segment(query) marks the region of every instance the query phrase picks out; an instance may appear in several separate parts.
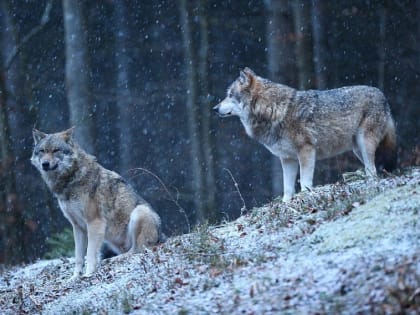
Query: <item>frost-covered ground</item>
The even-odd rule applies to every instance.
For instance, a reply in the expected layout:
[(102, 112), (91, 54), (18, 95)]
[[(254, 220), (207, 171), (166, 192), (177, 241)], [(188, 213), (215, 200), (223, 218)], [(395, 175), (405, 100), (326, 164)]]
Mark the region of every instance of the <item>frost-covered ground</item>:
[(98, 273), (92, 278), (73, 283), (65, 282), (72, 274), (72, 259), (41, 261), (29, 266), (9, 270), (0, 276), (0, 314), (32, 313), (55, 314), (118, 314), (122, 313), (143, 314), (206, 314), (210, 313), (233, 314), (347, 314), (396, 313), (419, 314), (420, 308), (420, 168), (414, 168), (397, 177), (391, 176), (377, 181), (355, 180), (348, 183), (322, 186), (309, 193), (301, 193), (288, 205), (276, 200), (261, 208), (253, 209), (237, 220), (217, 227), (201, 226), (193, 233), (169, 239), (166, 243), (141, 254), (104, 261)]

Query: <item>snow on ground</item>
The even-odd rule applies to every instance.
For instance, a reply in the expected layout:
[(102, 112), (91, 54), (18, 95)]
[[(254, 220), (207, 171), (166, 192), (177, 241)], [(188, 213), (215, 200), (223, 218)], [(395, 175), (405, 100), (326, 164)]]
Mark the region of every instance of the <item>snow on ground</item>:
[(106, 314), (121, 313), (144, 314), (265, 314), (291, 313), (312, 314), (399, 313), (415, 314), (420, 312), (420, 168), (412, 168), (399, 177), (392, 176), (376, 181), (357, 180), (344, 184), (327, 185), (299, 195), (288, 205), (276, 200), (260, 208), (253, 209), (235, 221), (216, 227), (202, 225), (194, 233), (171, 238), (164, 244), (140, 254), (104, 261), (97, 274), (91, 278), (72, 283), (66, 282), (72, 273), (72, 259), (41, 261), (29, 266), (11, 269), (0, 276), (0, 314), (28, 313), (57, 314), (78, 314), (83, 313)]

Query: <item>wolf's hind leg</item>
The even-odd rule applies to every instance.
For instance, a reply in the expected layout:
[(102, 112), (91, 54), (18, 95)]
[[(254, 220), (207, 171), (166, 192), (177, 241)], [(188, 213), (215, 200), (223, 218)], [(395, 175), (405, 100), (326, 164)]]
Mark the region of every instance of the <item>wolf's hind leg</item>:
[(299, 165), (297, 160), (296, 159), (286, 158), (281, 158), (280, 157), (283, 170), (283, 202), (288, 202), (293, 196), (295, 192), (295, 184)]
[(377, 145), (376, 141), (375, 141), (373, 136), (369, 136), (366, 132), (361, 131), (357, 134), (356, 139), (359, 151), (360, 151), (365, 169), (366, 175), (373, 177), (377, 175), (376, 171), (375, 162), (375, 153)]
[(364, 163), (361, 152), (360, 152), (356, 139), (354, 139), (353, 142), (353, 149), (352, 147), (353, 152), (359, 161), (364, 165)]
[(316, 151), (314, 147), (309, 145), (307, 145), (302, 148), (299, 151), (300, 178), (301, 190), (303, 191), (311, 189), (313, 184), (313, 178), (315, 166), (316, 156)]
[(156, 213), (153, 212), (148, 205), (138, 205), (133, 211), (130, 216), (130, 220), (128, 230), (128, 235), (131, 246), (129, 251), (133, 253), (137, 252), (144, 247), (149, 247), (154, 245), (158, 242), (159, 238), (159, 230), (160, 220)]

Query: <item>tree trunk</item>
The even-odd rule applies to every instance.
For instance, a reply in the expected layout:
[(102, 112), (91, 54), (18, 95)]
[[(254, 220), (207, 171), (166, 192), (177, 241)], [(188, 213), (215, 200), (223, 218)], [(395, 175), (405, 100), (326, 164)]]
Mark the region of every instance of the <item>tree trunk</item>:
[[(266, 36), (268, 51), (267, 50), (268, 70), (268, 78), (274, 81), (289, 85), (293, 85), (294, 62), (293, 55), (293, 44), (292, 40), (293, 28), (293, 23), (290, 8), (289, 0), (265, 0), (265, 4), (267, 12), (266, 31)], [(272, 156), (272, 192), (274, 196), (278, 196), (283, 192), (282, 169), (281, 164), (278, 157)]]
[[(416, 44), (417, 56), (415, 60), (416, 69), (419, 73), (420, 71), (420, 30), (420, 19), (417, 19), (417, 23), (416, 40)], [(416, 10), (417, 16), (420, 16), (420, 0), (417, 0), (416, 3)]]
[(209, 31), (208, 26), (208, 18), (207, 14), (208, 10), (208, 5), (207, 0), (200, 0), (199, 5), (199, 24), (200, 42), (198, 60), (198, 80), (200, 84), (200, 94), (201, 96), (199, 104), (201, 111), (201, 141), (204, 166), (203, 173), (205, 187), (203, 189), (205, 200), (203, 200), (207, 218), (212, 222), (216, 222), (218, 219), (218, 214), (216, 210), (216, 202), (215, 198), (216, 194), (216, 184), (214, 170), (214, 158), (213, 154), (214, 150), (214, 136), (211, 130), (211, 115), (210, 98), (208, 80), (208, 62), (209, 42), (208, 35)]
[(13, 165), (13, 157), (10, 132), (6, 108), (7, 96), (4, 79), (3, 75), (0, 75), (0, 162), (0, 177), (1, 181), (0, 192), (0, 264), (12, 264), (22, 261), (22, 245), (21, 238), (23, 230), (22, 221), (23, 223), (22, 214), (17, 205), (17, 195), (15, 181), (15, 175)]
[(310, 17), (311, 9), (310, 2), (302, 0), (294, 0), (293, 6), (294, 18), (294, 26), (296, 38), (296, 59), (298, 71), (298, 83), (299, 89), (307, 89), (313, 87), (313, 82), (312, 75), (313, 77), (312, 51), (311, 28), (310, 20), (311, 22), (311, 15)]
[(385, 52), (386, 46), (386, 28), (387, 12), (384, 4), (380, 4), (379, 15), (379, 30), (378, 65), (378, 88), (383, 91), (385, 86), (384, 87), (385, 77), (385, 68), (386, 56)]
[(188, 129), (191, 145), (190, 153), (191, 157), (192, 182), (193, 198), (195, 210), (196, 221), (203, 222), (205, 217), (204, 209), (202, 200), (203, 194), (203, 184), (202, 161), (200, 146), (199, 132), (200, 132), (198, 107), (196, 106), (197, 96), (196, 71), (195, 73), (196, 63), (194, 56), (193, 38), (191, 30), (191, 19), (187, 5), (186, 0), (179, 0), (180, 19), (184, 53), (184, 58), (186, 73), (186, 108)]
[[(7, 88), (5, 74), (6, 76), (5, 64), (4, 62), (10, 53), (11, 49), (14, 44), (15, 39), (11, 33), (14, 28), (8, 8), (3, 1), (0, 7), (1, 29), (3, 30), (1, 47), (2, 47), (0, 60), (2, 70), (0, 74), (0, 177), (1, 181), (0, 192), (0, 263), (12, 264), (20, 262), (24, 259), (23, 255), (24, 245), (24, 222), (22, 210), (18, 201), (18, 196), (16, 188), (16, 167), (15, 162), (16, 158), (13, 151), (12, 140), (8, 110), (9, 102), (9, 94)], [(11, 67), (10, 71), (16, 74), (16, 69)], [(10, 82), (9, 87), (13, 86)]]
[(114, 3), (115, 47), (116, 81), (116, 93), (117, 117), (116, 123), (118, 131), (119, 159), (119, 172), (125, 172), (136, 166), (132, 163), (133, 159), (133, 150), (131, 149), (133, 144), (132, 121), (133, 113), (131, 88), (129, 83), (130, 63), (130, 58), (128, 45), (130, 40), (130, 31), (128, 21), (127, 7), (128, 1), (115, 0)]
[(65, 52), (66, 56), (65, 67), (65, 76), (70, 119), (70, 123), (76, 127), (74, 136), (83, 149), (90, 153), (94, 153), (94, 140), (93, 109), (90, 92), (90, 78), (87, 45), (87, 30), (85, 26), (82, 1), (62, 0), (64, 21), (65, 39)]
[(327, 88), (328, 58), (328, 51), (325, 26), (326, 28), (325, 22), (326, 6), (327, 4), (325, 0), (312, 0), (312, 25), (313, 43), (313, 47), (315, 78), (315, 85), (317, 89), (322, 89), (322, 90)]
[[(315, 88), (322, 90), (327, 89), (328, 58), (329, 54), (327, 45), (326, 30), (326, 21), (325, 17), (328, 7), (326, 0), (312, 0), (312, 23), (313, 45), (313, 58), (315, 81)], [(334, 157), (321, 162), (317, 168), (316, 172), (322, 173), (322, 177), (325, 182), (332, 182), (336, 168), (338, 158)]]

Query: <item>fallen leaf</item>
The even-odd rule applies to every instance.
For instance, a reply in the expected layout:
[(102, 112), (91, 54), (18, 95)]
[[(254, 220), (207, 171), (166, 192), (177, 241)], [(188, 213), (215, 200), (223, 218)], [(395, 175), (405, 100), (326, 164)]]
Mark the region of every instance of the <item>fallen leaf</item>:
[(176, 278), (175, 279), (175, 283), (181, 285), (186, 285), (189, 283), (184, 281), (180, 278), (178, 277)]

